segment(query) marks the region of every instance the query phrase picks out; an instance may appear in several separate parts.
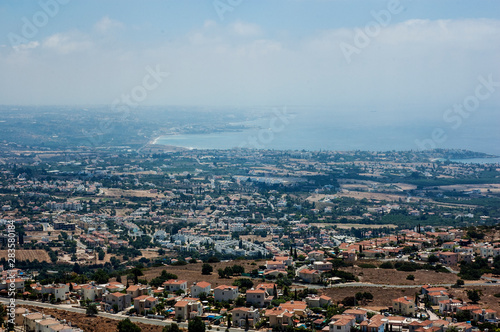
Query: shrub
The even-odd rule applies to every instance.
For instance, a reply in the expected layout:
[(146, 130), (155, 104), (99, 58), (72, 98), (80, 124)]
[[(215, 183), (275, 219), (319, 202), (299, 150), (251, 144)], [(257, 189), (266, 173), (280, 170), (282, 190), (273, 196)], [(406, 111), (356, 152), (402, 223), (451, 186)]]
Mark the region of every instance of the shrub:
[(394, 267), (392, 263), (390, 262), (384, 262), (378, 267), (385, 269), (393, 269)]

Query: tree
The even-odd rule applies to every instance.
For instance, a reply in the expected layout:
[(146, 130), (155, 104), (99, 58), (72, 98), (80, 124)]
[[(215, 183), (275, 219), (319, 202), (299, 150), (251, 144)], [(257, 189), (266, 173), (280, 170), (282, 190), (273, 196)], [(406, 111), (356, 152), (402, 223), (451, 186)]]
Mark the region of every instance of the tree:
[(137, 284), (138, 282), (138, 276), (143, 276), (143, 273), (140, 268), (136, 267), (134, 267), (130, 272), (134, 277), (134, 283)]
[(428, 262), (431, 263), (435, 263), (439, 262), (439, 258), (436, 255), (432, 254), (428, 257)]
[(241, 279), (237, 279), (233, 282), (233, 286), (237, 286), (241, 288), (251, 289), (254, 285), (252, 280), (247, 278), (239, 278)]
[(98, 311), (97, 309), (97, 305), (93, 303), (91, 304), (89, 304), (86, 309), (86, 315), (89, 316), (93, 316), (97, 315)]
[(96, 283), (100, 284), (104, 284), (108, 282), (109, 278), (109, 275), (102, 269), (98, 269), (93, 275), (92, 277)]
[(117, 327), (118, 328), (118, 332), (141, 332), (141, 329), (135, 324), (131, 322), (129, 318), (125, 318), (127, 319), (120, 321)]
[(188, 332), (205, 332), (206, 327), (204, 322), (202, 321), (201, 317), (196, 317), (188, 322)]
[(162, 331), (163, 332), (179, 332), (180, 330), (177, 324), (173, 323), (172, 324), (164, 327)]
[(480, 299), (480, 295), (482, 295), (482, 292), (479, 290), (467, 290), (467, 294), (468, 298), (473, 302), (471, 303), (477, 303)]
[(209, 275), (213, 272), (213, 268), (210, 264), (206, 263), (205, 262), (202, 266), (202, 275)]
[(244, 267), (240, 265), (233, 265), (232, 269), (232, 273), (234, 274), (238, 274), (240, 275), (244, 273), (245, 273)]

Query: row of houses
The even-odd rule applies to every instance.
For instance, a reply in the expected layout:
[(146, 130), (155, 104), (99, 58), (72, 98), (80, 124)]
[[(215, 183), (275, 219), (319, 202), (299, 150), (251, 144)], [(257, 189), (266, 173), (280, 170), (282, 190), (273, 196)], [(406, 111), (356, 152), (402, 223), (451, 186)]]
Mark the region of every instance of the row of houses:
[(16, 327), (20, 328), (24, 331), (29, 332), (84, 332), (82, 329), (72, 326), (71, 322), (68, 322), (64, 320), (59, 320), (55, 318), (44, 314), (39, 312), (29, 312), (29, 310), (24, 308), (16, 308), (15, 311), (14, 323)]

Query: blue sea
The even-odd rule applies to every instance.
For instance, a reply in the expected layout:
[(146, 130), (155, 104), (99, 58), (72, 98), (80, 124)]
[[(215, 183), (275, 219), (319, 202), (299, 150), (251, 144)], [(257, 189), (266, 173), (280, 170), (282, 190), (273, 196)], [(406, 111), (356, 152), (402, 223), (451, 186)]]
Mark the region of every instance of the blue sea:
[(469, 121), (459, 128), (454, 129), (440, 119), (420, 121), (400, 117), (390, 118), (381, 116), (375, 112), (361, 112), (342, 117), (319, 112), (314, 112), (275, 111), (245, 124), (251, 128), (240, 131), (232, 131), (203, 134), (184, 134), (163, 136), (157, 139), (156, 144), (170, 145), (196, 149), (229, 149), (239, 147), (282, 150), (308, 150), (313, 151), (326, 150), (350, 151), (355, 150), (378, 151), (405, 150), (423, 150), (431, 148), (444, 148), (465, 149), (500, 156), (500, 132), (495, 121)]

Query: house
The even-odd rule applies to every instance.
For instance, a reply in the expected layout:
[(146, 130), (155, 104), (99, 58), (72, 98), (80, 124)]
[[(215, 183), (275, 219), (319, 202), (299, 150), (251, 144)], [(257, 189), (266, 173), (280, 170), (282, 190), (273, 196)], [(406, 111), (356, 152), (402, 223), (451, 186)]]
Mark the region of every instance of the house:
[(98, 299), (102, 298), (103, 290), (102, 288), (91, 284), (87, 285), (83, 285), (80, 287), (81, 297), (82, 295), (82, 300), (86, 300), (95, 301)]
[(266, 261), (266, 269), (269, 270), (286, 270), (286, 264), (282, 261)]
[(264, 271), (264, 275), (265, 277), (272, 276), (276, 278), (280, 277), (280, 273), (282, 276), (286, 276), (288, 272), (285, 270), (279, 269), (277, 270), (268, 270)]
[(478, 309), (480, 310), (475, 310), (471, 311), (472, 319), (479, 322), (484, 322), (488, 320), (496, 320), (496, 311), (492, 309)]
[(452, 252), (441, 252), (438, 257), (439, 257), (440, 262), (444, 264), (444, 265), (453, 266), (458, 264), (458, 257), (459, 257), (458, 253)]
[(358, 323), (362, 322), (362, 321), (366, 320), (367, 316), (367, 312), (366, 310), (356, 309), (349, 309), (345, 311), (344, 310), (343, 314), (355, 317), (355, 321)]
[(29, 313), (23, 314), (24, 320), (23, 318), (25, 330), (28, 332), (32, 332), (36, 331), (36, 322), (45, 318), (45, 317), (46, 316), (41, 313), (35, 312), (37, 313)]
[(423, 285), (421, 288), (421, 293), (425, 295), (429, 293), (434, 292), (446, 291), (446, 288), (442, 287), (433, 287), (429, 285)]
[(448, 293), (444, 291), (440, 291), (438, 292), (431, 292), (427, 294), (427, 296), (430, 302), (434, 305), (438, 305), (440, 301), (448, 300), (449, 298), (449, 293)]
[(115, 293), (109, 293), (104, 295), (103, 297), (103, 301), (105, 305), (105, 310), (108, 311), (112, 310), (116, 312), (122, 311), (130, 306), (131, 306), (131, 297), (129, 294), (119, 293), (121, 292), (117, 292)]
[(439, 310), (440, 314), (452, 313), (456, 313), (457, 312), (457, 308), (462, 306), (463, 302), (459, 300), (453, 299), (447, 299), (449, 300), (445, 300), (439, 301)]
[(416, 310), (416, 306), (414, 300), (410, 299), (406, 296), (395, 299), (393, 299), (393, 311), (397, 313), (401, 314), (405, 316), (412, 316), (415, 314)]
[(313, 263), (313, 269), (323, 272), (332, 270), (333, 265), (332, 264), (331, 262), (320, 261), (316, 261), (314, 262)]
[(290, 256), (275, 256), (274, 259), (276, 261), (282, 261), (288, 267), (293, 266), (294, 262), (293, 263), (293, 258)]
[(158, 299), (152, 296), (146, 295), (142, 295), (133, 299), (134, 301), (134, 307), (139, 315), (143, 315), (146, 313), (145, 312), (149, 311), (155, 307), (158, 303)]
[(246, 302), (252, 305), (256, 306), (260, 308), (265, 306), (267, 302), (269, 305), (272, 299), (266, 291), (265, 289), (251, 289), (246, 291)]
[(310, 283), (316, 283), (320, 282), (321, 278), (320, 272), (317, 270), (303, 269), (298, 272), (298, 276), (305, 282)]
[(367, 320), (362, 321), (359, 325), (360, 325), (361, 332), (384, 332), (387, 319), (385, 316), (381, 315), (376, 315)]
[(68, 299), (69, 293), (69, 285), (60, 283), (62, 284), (54, 284), (44, 285), (38, 286), (41, 288), (36, 287), (38, 292), (42, 294), (49, 294), (53, 295), (56, 300), (64, 301)]
[(151, 288), (150, 286), (138, 284), (139, 285), (133, 285), (129, 286), (126, 290), (127, 294), (129, 294), (132, 299), (134, 299), (140, 296), (150, 294)]
[(185, 280), (170, 279), (170, 280), (164, 282), (163, 285), (166, 291), (173, 292), (175, 292), (179, 290), (186, 292), (187, 288), (187, 281)]
[(329, 332), (350, 332), (352, 327), (354, 327), (355, 323), (356, 320), (354, 316), (346, 315), (340, 315), (345, 317), (340, 318), (329, 323)]
[(203, 315), (203, 307), (201, 302), (196, 300), (189, 300), (183, 299), (185, 300), (178, 301), (175, 305), (175, 317), (184, 320), (193, 318), (199, 316)]
[(280, 304), (280, 307), (298, 316), (304, 317), (307, 316), (307, 303), (302, 301), (297, 301), (291, 300)]
[(315, 307), (322, 307), (327, 306), (331, 304), (331, 298), (325, 295), (318, 296), (314, 294), (312, 294), (305, 298), (305, 300), (308, 306), (312, 308)]
[[(24, 315), (29, 313), (28, 309), (19, 307), (15, 309), (15, 313), (14, 324), (17, 326), (22, 326), (24, 323)], [(9, 319), (11, 318), (10, 316)]]
[(261, 283), (256, 286), (255, 289), (264, 289), (269, 295), (274, 297), (275, 296), (277, 295), (277, 284), (273, 283)]
[(39, 332), (51, 332), (53, 331), (49, 328), (52, 326), (61, 324), (55, 319), (53, 318), (46, 318), (48, 319), (37, 320), (36, 323), (36, 331)]
[(209, 295), (211, 291), (211, 284), (207, 282), (203, 281), (195, 283), (191, 286), (191, 296), (194, 297), (200, 297), (198, 296), (202, 293), (206, 293), (204, 294)]
[(232, 322), (234, 326), (245, 328), (253, 328), (260, 319), (259, 309), (240, 307), (234, 309), (231, 311), (232, 315)]
[(409, 324), (408, 323), (409, 332), (424, 331), (432, 327), (433, 323), (433, 322), (429, 320), (424, 320), (426, 321), (414, 321)]
[(235, 300), (239, 295), (238, 288), (239, 287), (235, 286), (222, 285), (217, 287), (214, 290), (214, 300), (217, 301), (224, 301)]
[(466, 322), (460, 322), (456, 323), (453, 323), (448, 325), (447, 329), (444, 329), (444, 332), (446, 332), (449, 328), (453, 328), (454, 327), (460, 332), (472, 332), (472, 325)]
[[(14, 288), (19, 292), (24, 292), (25, 290), (24, 279), (19, 278), (15, 278), (14, 281)], [(6, 281), (7, 277), (3, 277), (6, 279), (0, 281), (0, 290), (5, 290), (10, 288), (10, 280), (12, 279), (7, 280)]]
[(320, 251), (312, 251), (308, 253), (308, 259), (314, 261), (323, 261), (324, 259), (324, 252)]
[(280, 307), (276, 308), (272, 309), (266, 310), (264, 316), (268, 318), (269, 320), (269, 326), (273, 328), (280, 327), (289, 326), (293, 326), (293, 318), (294, 314), (286, 309), (284, 309)]
[(105, 288), (110, 292), (120, 292), (126, 289), (125, 285), (124, 285), (119, 282), (110, 282), (110, 284), (109, 282)]

